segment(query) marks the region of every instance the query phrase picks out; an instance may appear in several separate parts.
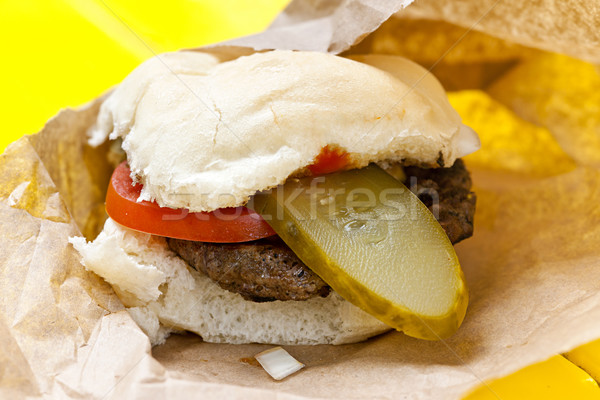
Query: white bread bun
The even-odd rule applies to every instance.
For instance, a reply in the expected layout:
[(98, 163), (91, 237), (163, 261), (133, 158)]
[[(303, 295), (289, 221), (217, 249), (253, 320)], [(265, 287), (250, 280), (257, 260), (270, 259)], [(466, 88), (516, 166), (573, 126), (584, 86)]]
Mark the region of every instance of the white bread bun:
[(321, 344), (340, 344), (357, 342), (387, 331), (389, 327), (332, 292), (327, 298), (315, 298), (305, 301), (279, 301), (259, 303), (244, 300), (240, 295), (222, 289), (208, 277), (196, 271), (169, 249), (164, 238), (132, 231), (108, 219), (102, 232), (93, 242), (88, 242), (82, 237), (74, 237), (69, 240), (79, 252), (86, 268), (98, 274), (111, 284), (133, 318), (149, 337), (154, 345), (162, 343), (171, 331), (185, 330), (197, 333), (207, 342), (222, 343)]
[(163, 54), (144, 63), (131, 73), (102, 105), (97, 123), (91, 132), (91, 144), (100, 144), (108, 138), (122, 137), (134, 180), (144, 184), (139, 200), (155, 200), (162, 206), (202, 211), (242, 205), (256, 192), (276, 186), (312, 163), (323, 147), (333, 145), (348, 151), (352, 167), (360, 168), (371, 162), (387, 160), (432, 166), (453, 164), (455, 159), (476, 150), (480, 144), (476, 135), (462, 124), (459, 116), (451, 107), (439, 82), (423, 68), (403, 58), (392, 56), (373, 56), (353, 57), (357, 61), (323, 53), (276, 50), (237, 57), (230, 55), (226, 57), (199, 52), (182, 52)]

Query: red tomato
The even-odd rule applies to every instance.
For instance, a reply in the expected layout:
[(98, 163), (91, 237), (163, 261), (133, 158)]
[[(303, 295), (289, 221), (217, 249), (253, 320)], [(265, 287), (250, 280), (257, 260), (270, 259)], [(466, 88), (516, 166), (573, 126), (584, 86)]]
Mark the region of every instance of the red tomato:
[(314, 163), (308, 167), (312, 174), (316, 176), (330, 173), (338, 171), (347, 166), (348, 162), (348, 153), (342, 150), (334, 148), (332, 149), (329, 145), (322, 148), (320, 154), (316, 158)]
[(137, 202), (143, 185), (134, 185), (130, 177), (130, 170), (125, 162), (117, 167), (112, 176), (108, 189), (106, 200), (106, 211), (113, 220), (122, 225), (135, 230), (156, 235), (195, 241), (226, 243), (242, 242), (254, 240), (274, 235), (274, 231), (260, 215), (245, 207), (219, 209), (212, 212), (192, 213), (185, 209), (173, 209), (159, 206), (154, 202), (143, 201)]

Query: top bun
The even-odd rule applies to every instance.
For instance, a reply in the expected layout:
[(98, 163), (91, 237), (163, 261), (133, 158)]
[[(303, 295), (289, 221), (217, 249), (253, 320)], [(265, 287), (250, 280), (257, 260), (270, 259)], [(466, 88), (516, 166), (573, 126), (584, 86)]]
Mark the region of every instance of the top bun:
[(289, 177), (303, 173), (325, 146), (330, 145), (348, 151), (351, 167), (360, 168), (371, 162), (394, 161), (427, 166), (450, 166), (458, 158), (479, 148), (477, 135), (462, 124), (459, 116), (449, 103), (439, 82), (423, 68), (401, 57), (389, 56), (355, 56), (350, 59), (323, 53), (276, 50), (240, 56), (187, 51), (163, 54), (147, 61), (132, 72), (102, 105), (97, 123), (92, 129), (90, 143), (98, 144), (121, 136), (134, 181), (144, 184), (139, 200), (156, 200), (160, 206), (188, 209), (195, 212), (242, 205), (255, 193), (281, 184)]

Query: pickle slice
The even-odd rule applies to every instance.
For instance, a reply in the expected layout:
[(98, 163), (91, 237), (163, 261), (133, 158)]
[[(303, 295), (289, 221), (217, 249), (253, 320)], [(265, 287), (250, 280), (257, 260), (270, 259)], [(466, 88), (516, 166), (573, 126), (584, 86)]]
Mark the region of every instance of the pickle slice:
[(463, 274), (453, 247), (445, 233), (432, 214), (417, 197), (401, 183), (374, 164), (365, 168), (335, 173), (323, 176), (289, 180), (275, 189), (257, 194), (249, 205), (266, 220), (302, 261), (344, 298), (390, 326), (413, 337), (431, 340), (438, 340), (452, 335), (460, 325), (467, 309), (468, 295)]

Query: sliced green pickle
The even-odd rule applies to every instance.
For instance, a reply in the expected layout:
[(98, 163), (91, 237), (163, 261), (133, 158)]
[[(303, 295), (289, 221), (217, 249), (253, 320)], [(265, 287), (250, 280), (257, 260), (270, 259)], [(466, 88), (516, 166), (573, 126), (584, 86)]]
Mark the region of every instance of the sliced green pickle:
[(467, 308), (468, 296), (463, 274), (452, 244), (435, 218), (420, 200), (401, 183), (374, 164), (363, 169), (340, 172), (322, 176), (292, 179), (275, 189), (257, 194), (249, 205), (265, 219), (300, 259), (345, 299), (392, 327), (413, 337), (431, 340), (438, 340), (452, 335), (461, 324)]

